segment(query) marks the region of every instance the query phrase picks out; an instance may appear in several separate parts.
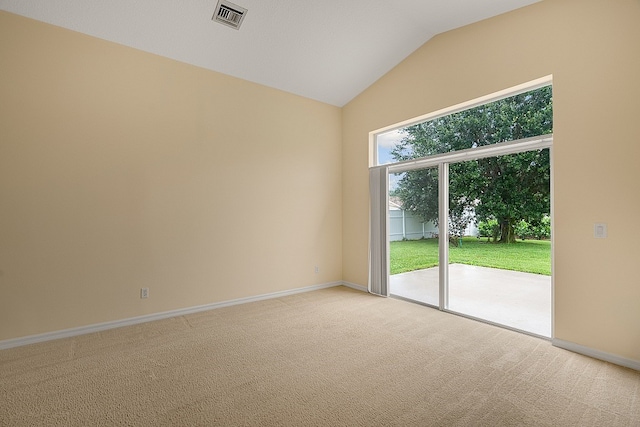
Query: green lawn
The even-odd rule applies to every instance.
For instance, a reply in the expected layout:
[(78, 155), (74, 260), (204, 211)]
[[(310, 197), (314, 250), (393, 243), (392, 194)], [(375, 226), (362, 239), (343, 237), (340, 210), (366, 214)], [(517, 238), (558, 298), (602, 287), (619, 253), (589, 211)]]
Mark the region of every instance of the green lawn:
[[(551, 275), (551, 246), (549, 241), (527, 240), (509, 244), (498, 244), (487, 242), (486, 238), (465, 237), (461, 247), (450, 247), (449, 254), (449, 262), (511, 270), (547, 275)], [(390, 273), (394, 274), (432, 267), (438, 265), (438, 239), (425, 239), (424, 240), (398, 241), (390, 243)]]

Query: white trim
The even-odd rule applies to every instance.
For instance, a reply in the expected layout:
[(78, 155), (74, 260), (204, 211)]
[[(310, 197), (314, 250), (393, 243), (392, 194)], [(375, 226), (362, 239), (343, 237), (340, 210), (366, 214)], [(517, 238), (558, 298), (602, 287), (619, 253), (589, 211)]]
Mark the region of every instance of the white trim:
[(553, 346), (594, 358), (632, 369), (640, 371), (640, 360), (629, 359), (620, 356), (595, 349), (555, 338), (551, 341)]
[(358, 285), (339, 281), (333, 282), (254, 296), (174, 310), (129, 318), (84, 326), (34, 335), (16, 338), (0, 341), (0, 350), (48, 341), (82, 335), (127, 326), (195, 313), (230, 306), (270, 299), (344, 285), (356, 289), (366, 291), (366, 289)]
[(360, 291), (367, 293), (368, 291), (367, 286), (364, 286), (349, 282), (343, 281), (342, 284), (343, 286), (347, 287)]

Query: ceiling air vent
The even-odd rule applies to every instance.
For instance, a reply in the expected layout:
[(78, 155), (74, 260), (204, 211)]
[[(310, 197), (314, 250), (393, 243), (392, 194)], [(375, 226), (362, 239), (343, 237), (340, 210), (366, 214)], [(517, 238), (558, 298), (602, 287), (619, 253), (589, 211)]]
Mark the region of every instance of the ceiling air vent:
[(213, 20), (238, 30), (248, 10), (226, 0), (219, 0), (214, 14), (211, 20)]

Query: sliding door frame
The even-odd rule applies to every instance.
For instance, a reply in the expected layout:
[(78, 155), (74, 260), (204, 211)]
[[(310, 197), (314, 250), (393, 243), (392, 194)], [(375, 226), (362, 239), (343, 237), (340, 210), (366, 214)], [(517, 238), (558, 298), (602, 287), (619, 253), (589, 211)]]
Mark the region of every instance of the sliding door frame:
[(438, 222), (439, 226), (439, 237), (438, 241), (439, 251), (438, 263), (439, 271), (439, 289), (438, 293), (439, 299), (439, 309), (444, 310), (448, 308), (449, 304), (449, 294), (448, 290), (449, 280), (449, 253), (448, 249), (449, 219), (449, 163), (441, 162), (438, 166), (438, 178), (439, 190), (438, 194), (439, 220)]
[[(408, 171), (433, 167), (438, 167), (439, 209), (439, 304), (438, 308), (443, 311), (448, 311), (449, 302), (448, 298), (449, 272), (448, 230), (449, 226), (449, 165), (460, 162), (504, 155), (513, 154), (536, 150), (549, 149), (550, 165), (550, 200), (552, 256), (551, 261), (552, 265), (551, 284), (552, 293), (551, 298), (552, 309), (551, 314), (551, 323), (552, 327), (551, 338), (555, 336), (554, 325), (554, 291), (553, 220), (554, 203), (553, 168), (553, 133), (539, 136), (447, 153), (385, 165), (389, 173), (400, 173)], [(383, 208), (388, 211), (388, 201)], [(456, 312), (455, 314), (464, 315)]]

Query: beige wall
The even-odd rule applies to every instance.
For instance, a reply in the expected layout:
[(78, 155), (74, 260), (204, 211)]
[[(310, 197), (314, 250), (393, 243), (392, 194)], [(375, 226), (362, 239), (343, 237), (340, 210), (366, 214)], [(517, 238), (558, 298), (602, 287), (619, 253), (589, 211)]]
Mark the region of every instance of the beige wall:
[[(532, 6), (435, 37), (343, 109), (343, 280), (363, 285), (367, 283), (368, 132), (386, 126), (548, 75), (553, 74), (554, 96), (555, 252), (555, 337), (622, 357), (640, 361), (640, 276), (638, 272), (640, 229), (636, 226), (640, 205), (640, 166), (640, 126), (640, 3), (636, 0), (546, 0)], [(609, 238), (602, 240), (593, 239), (594, 222), (607, 222)]]
[[(0, 340), (341, 280), (341, 109), (23, 18), (0, 11)], [(150, 287), (150, 299), (139, 299), (140, 287)]]

